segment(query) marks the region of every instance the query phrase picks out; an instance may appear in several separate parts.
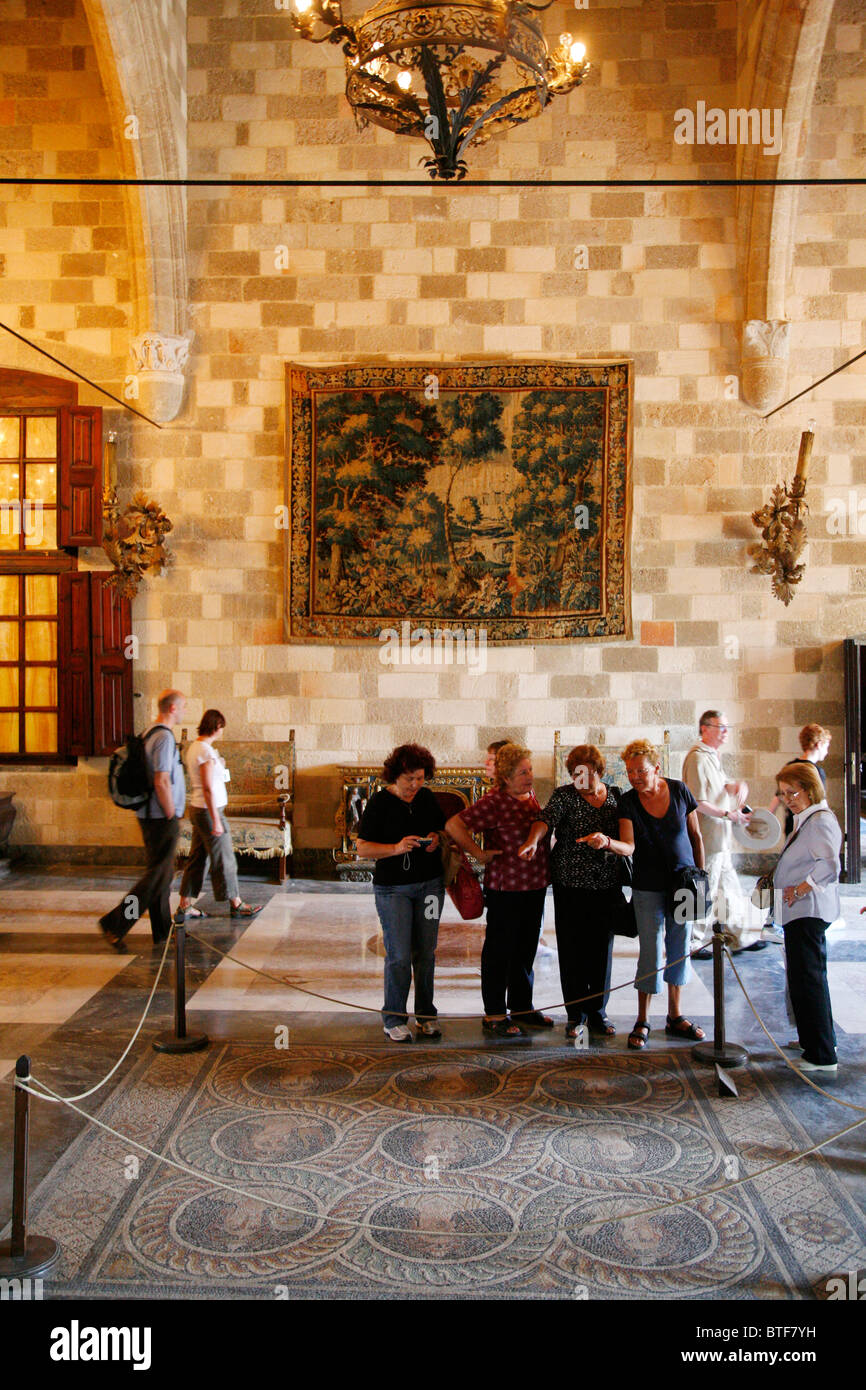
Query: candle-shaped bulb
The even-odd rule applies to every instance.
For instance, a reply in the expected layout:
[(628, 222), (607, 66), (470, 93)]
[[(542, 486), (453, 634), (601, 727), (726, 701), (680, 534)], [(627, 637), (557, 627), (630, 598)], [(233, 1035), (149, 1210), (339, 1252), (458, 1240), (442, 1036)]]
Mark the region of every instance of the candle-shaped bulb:
[(800, 492), (804, 489), (808, 471), (814, 438), (813, 432), (807, 431), (802, 432), (796, 472), (796, 480), (800, 485)]

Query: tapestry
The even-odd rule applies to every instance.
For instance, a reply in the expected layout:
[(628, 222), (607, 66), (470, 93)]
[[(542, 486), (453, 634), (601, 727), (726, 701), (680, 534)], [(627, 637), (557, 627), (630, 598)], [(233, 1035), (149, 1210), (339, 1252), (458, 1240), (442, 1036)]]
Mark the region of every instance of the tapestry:
[(631, 365), (627, 362), (598, 363), (502, 363), (287, 367), (287, 634), (290, 640), (331, 642), (382, 639), (385, 632), (480, 629), (488, 642), (561, 641), (631, 636), (629, 552), (631, 503)]

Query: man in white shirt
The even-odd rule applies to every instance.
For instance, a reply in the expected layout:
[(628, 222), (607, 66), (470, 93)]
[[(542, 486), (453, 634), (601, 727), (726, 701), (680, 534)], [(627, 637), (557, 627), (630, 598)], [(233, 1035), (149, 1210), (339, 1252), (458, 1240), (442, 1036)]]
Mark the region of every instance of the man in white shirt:
[[(732, 951), (763, 950), (767, 943), (760, 939), (760, 925), (753, 925), (750, 904), (741, 892), (732, 859), (732, 823), (745, 822), (749, 817), (742, 810), (748, 796), (748, 785), (743, 781), (728, 781), (722, 767), (720, 751), (727, 738), (729, 726), (722, 710), (706, 710), (699, 720), (699, 739), (690, 749), (683, 763), (682, 778), (697, 800), (709, 879), (709, 900), (713, 906), (705, 921), (705, 939), (711, 939), (713, 921), (718, 920), (735, 939)], [(712, 954), (706, 947), (696, 958), (707, 959)], [(695, 923), (695, 940), (699, 924)]]

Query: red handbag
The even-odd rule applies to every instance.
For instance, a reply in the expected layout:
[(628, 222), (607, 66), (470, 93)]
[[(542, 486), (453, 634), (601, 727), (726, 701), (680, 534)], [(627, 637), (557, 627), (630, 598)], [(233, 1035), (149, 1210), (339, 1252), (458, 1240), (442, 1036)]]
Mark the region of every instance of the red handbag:
[(456, 874), (446, 890), (461, 917), (465, 920), (474, 920), (480, 918), (484, 911), (484, 902), (482, 888), (465, 855), (461, 854), (461, 862)]

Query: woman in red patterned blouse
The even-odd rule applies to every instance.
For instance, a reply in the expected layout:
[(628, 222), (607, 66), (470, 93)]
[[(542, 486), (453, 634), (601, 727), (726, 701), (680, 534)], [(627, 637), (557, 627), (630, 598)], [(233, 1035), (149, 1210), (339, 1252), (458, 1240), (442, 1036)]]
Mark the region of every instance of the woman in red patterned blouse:
[[(540, 819), (540, 807), (533, 790), (531, 756), (527, 749), (508, 743), (496, 752), (495, 789), (449, 820), (445, 831), (463, 849), (485, 865), (486, 934), (481, 959), (482, 993), (486, 1012), (481, 1024), (485, 1031), (514, 1040), (524, 1035), (524, 1027), (552, 1028), (554, 1021), (534, 1008), (532, 997), (534, 976), (532, 967), (541, 931), (546, 888), (550, 882), (547, 841), (543, 840), (531, 862), (517, 856), (534, 822)], [(472, 838), (472, 832), (484, 831), (487, 848), (482, 851)]]

